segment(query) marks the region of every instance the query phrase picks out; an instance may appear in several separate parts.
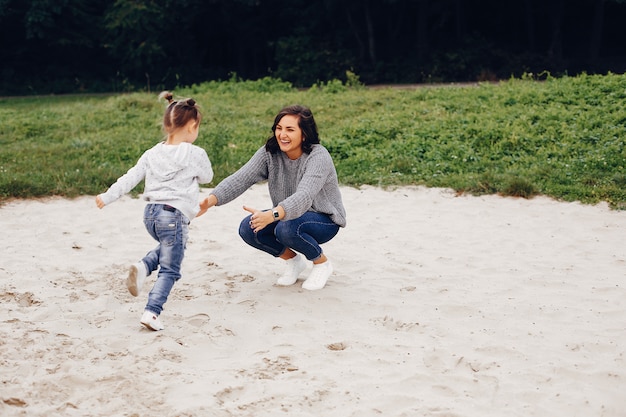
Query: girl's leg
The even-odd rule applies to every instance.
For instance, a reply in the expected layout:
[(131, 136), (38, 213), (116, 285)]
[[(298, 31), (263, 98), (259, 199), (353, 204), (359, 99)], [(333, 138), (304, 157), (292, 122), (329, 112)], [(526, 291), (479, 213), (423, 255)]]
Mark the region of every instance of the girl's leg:
[(161, 246), (159, 243), (155, 248), (148, 252), (142, 259), (146, 269), (146, 276), (148, 276), (154, 271), (158, 269), (160, 256)]
[[(159, 267), (160, 249), (161, 246), (159, 242), (155, 248), (150, 251), (143, 257), (141, 261), (130, 266), (128, 276), (126, 280), (126, 284), (129, 291), (133, 296), (138, 296), (142, 288), (146, 278)], [(156, 223), (156, 209), (154, 204), (150, 205), (147, 205), (144, 211), (144, 223), (147, 230), (152, 237), (158, 242), (158, 238), (155, 227)]]
[[(156, 227), (158, 215), (161, 211), (159, 205), (155, 204), (147, 204), (144, 210), (144, 224), (149, 234), (158, 242), (159, 242), (159, 239)], [(148, 276), (154, 271), (158, 269), (159, 263), (161, 244), (159, 244), (145, 255), (142, 260), (146, 268), (146, 275)]]
[[(154, 234), (159, 241), (158, 262), (160, 267), (157, 279), (152, 289), (149, 294), (146, 309), (158, 315), (161, 313), (174, 284), (181, 276), (180, 272), (186, 246), (188, 235), (188, 225), (186, 217), (178, 211), (171, 211), (163, 210), (163, 205), (156, 205), (158, 213), (149, 230), (150, 234)], [(153, 250), (149, 255), (156, 253)], [(152, 265), (147, 265), (149, 269)]]

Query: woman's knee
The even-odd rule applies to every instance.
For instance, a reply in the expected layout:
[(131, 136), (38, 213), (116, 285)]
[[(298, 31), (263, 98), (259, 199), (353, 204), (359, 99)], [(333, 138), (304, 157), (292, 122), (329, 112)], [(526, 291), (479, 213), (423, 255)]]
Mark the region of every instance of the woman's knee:
[(250, 226), (250, 216), (248, 216), (242, 220), (239, 227), (239, 234), (242, 239), (246, 242), (249, 242), (254, 240), (254, 234), (253, 230)]
[(274, 234), (279, 241), (287, 244), (294, 240), (293, 239), (297, 237), (297, 230), (294, 230), (291, 226), (290, 222), (279, 222), (276, 226), (275, 231), (274, 229)]

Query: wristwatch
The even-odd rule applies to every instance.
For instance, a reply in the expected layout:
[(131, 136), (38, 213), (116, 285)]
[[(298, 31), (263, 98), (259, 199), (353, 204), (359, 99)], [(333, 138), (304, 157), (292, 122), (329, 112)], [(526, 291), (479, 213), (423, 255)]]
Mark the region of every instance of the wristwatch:
[(277, 209), (275, 208), (272, 209), (272, 210), (274, 221), (278, 221), (279, 219), (279, 213)]

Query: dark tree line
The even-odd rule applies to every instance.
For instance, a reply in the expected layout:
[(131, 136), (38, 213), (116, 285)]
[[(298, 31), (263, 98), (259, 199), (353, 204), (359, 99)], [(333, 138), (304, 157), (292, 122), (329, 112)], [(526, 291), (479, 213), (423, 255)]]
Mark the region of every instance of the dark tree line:
[(0, 94), (12, 94), (87, 91), (114, 91), (169, 87), (237, 76), (246, 80), (272, 76), (306, 88), (316, 82), (346, 78), (346, 71), (355, 72), (365, 84), (467, 81), (499, 79), (546, 71), (554, 75), (586, 73), (623, 72), (626, 67), (626, 0), (212, 0), (0, 0), (0, 52), (2, 57)]

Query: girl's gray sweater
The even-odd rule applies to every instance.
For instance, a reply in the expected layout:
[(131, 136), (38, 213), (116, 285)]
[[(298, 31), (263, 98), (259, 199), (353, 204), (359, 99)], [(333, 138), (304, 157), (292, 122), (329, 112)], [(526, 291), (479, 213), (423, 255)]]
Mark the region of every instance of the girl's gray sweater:
[(299, 217), (307, 211), (311, 211), (328, 214), (333, 222), (344, 228), (346, 224), (346, 213), (343, 205), (336, 172), (331, 155), (321, 144), (315, 144), (310, 154), (304, 153), (296, 160), (289, 159), (284, 152), (280, 151), (275, 154), (266, 151), (264, 146), (259, 149), (244, 166), (218, 184), (212, 192), (217, 199), (217, 205), (223, 205), (235, 199), (253, 185), (262, 181), (267, 180), (270, 196), (274, 207), (281, 205), (285, 211), (285, 216), (282, 220), (291, 220)]

